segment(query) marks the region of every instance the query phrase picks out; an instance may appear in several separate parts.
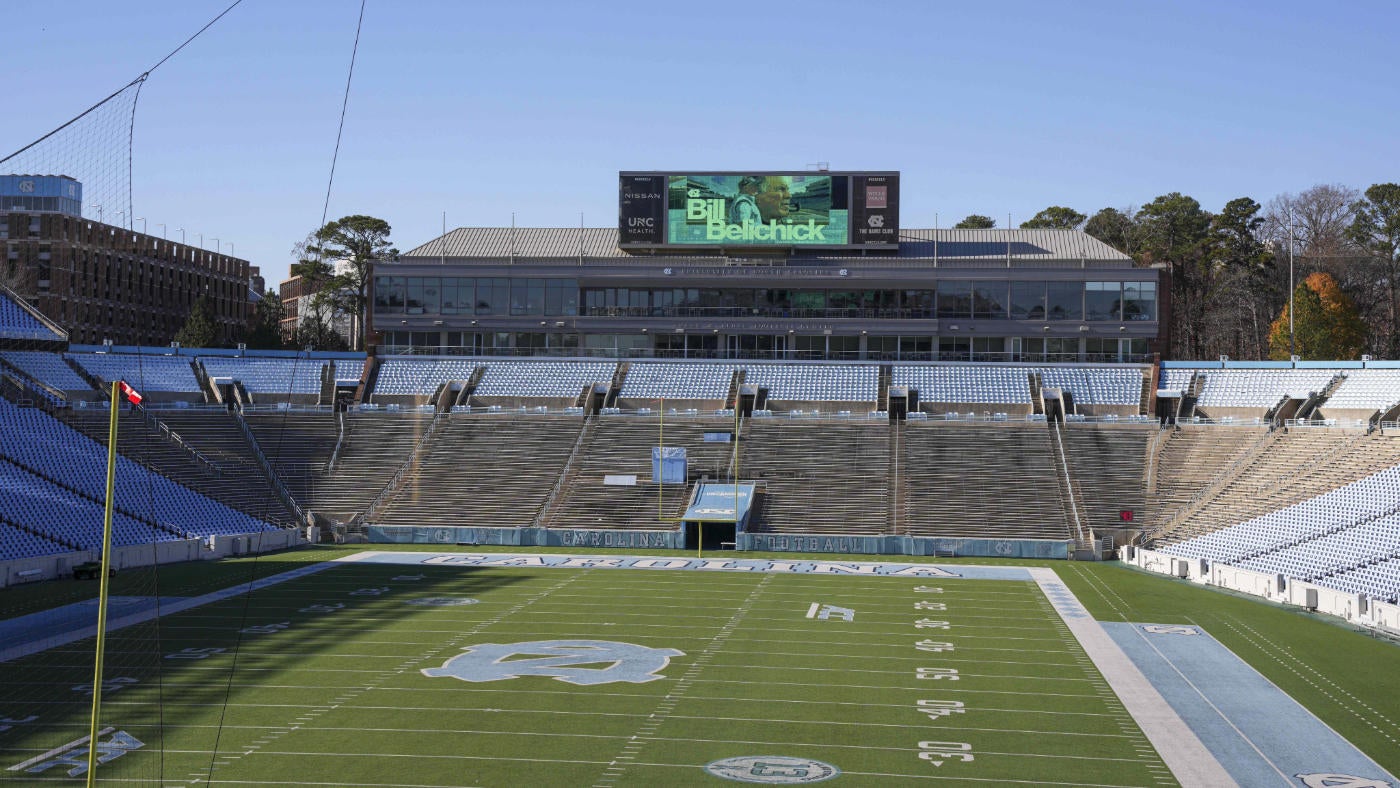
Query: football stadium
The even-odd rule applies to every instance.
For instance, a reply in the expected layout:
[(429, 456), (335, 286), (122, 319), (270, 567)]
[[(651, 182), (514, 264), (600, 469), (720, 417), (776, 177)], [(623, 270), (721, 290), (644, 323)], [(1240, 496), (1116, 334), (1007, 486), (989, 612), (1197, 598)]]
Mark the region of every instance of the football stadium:
[[(4, 298), (0, 356), (1, 596), (0, 775), (20, 785), (81, 780), (92, 758), (106, 783), (407, 786), (762, 782), (1120, 785), (1391, 785), (1399, 768), (1400, 426), (1400, 366), (1392, 362), (1146, 363), (720, 359), (268, 352), (78, 345), (21, 299)], [(97, 738), (90, 732), (101, 558), (110, 564)], [(116, 435), (111, 548), (103, 553), (109, 435)]]
[[(1176, 191), (1140, 208), (1086, 215), (1057, 204), (1018, 227), (975, 214), (956, 224), (909, 221), (932, 189), (918, 169), (788, 169), (721, 157), (770, 136), (788, 145), (846, 120), (805, 107), (775, 129), (736, 97), (811, 92), (874, 108), (891, 72), (862, 72), (900, 48), (843, 60), (853, 83), (805, 73), (822, 47), (783, 9), (787, 59), (690, 33), (658, 48), (682, 52), (691, 97), (623, 108), (566, 66), (548, 77), (572, 91), (548, 111), (579, 140), (532, 136), (525, 99), (496, 108), (490, 96), (519, 91), (516, 48), (564, 65), (577, 42), (560, 8), (531, 24), (529, 47), (480, 19), (491, 45), (440, 44), (420, 29), (396, 55), (418, 72), (378, 83), (429, 102), (380, 114), (407, 140), (415, 126), (453, 128), (453, 104), (479, 112), (444, 149), (398, 151), (398, 137), (345, 153), (403, 173), (355, 171), (389, 205), (408, 171), (416, 192), (459, 190), (550, 205), (597, 159), (580, 95), (627, 119), (640, 166), (675, 155), (636, 132), (645, 117), (721, 168), (608, 169), (597, 189), (617, 221), (565, 227), (430, 225), (399, 253), (384, 220), (357, 213), (329, 222), (357, 52), (403, 19), (357, 21), (320, 220), (276, 293), (231, 243), (134, 205), (136, 103), (142, 87), (171, 57), (240, 38), (194, 41), (241, 4), (238, 0), (125, 87), (0, 161), (0, 717), (0, 784), (425, 788), (497, 786), (807, 785), (1396, 788), (1400, 782), (1400, 309), (1400, 185), (1314, 187), (1308, 200), (1335, 206), (1332, 236), (1294, 227), (1294, 206), (1236, 199), (1215, 215)], [(297, 193), (293, 175), (243, 185), (203, 169), (281, 159), (288, 132), (224, 150), (213, 131), (181, 124), (207, 114), (193, 103), (160, 121), (186, 151), (170, 193), (237, 195), (229, 222), (273, 223), (272, 191)], [(286, 4), (239, 11), (305, 38), (306, 57), (276, 76), (290, 85), (309, 71), (323, 21)], [(243, 39), (237, 90), (197, 90), (237, 107), (238, 93), (282, 95), (248, 75), (284, 53)], [(622, 35), (592, 57), (639, 81), (629, 100), (660, 87), (618, 53), (663, 30), (651, 19), (645, 37)], [(481, 58), (510, 49), (511, 65), (428, 67), (413, 59), (439, 47)], [(485, 95), (432, 95), (438, 72), (505, 80)], [(533, 146), (504, 179), (485, 159), (513, 155), (495, 125)], [(1048, 109), (1007, 98), (1017, 119), (1055, 137)], [(904, 122), (892, 114), (858, 134), (863, 157)], [(548, 166), (550, 150), (577, 144), (575, 171)], [(993, 190), (1000, 186), (986, 147), (968, 150)], [(303, 84), (297, 122), (320, 111)], [(462, 187), (454, 157), (481, 169)], [(931, 138), (896, 150), (957, 148)], [(1074, 31), (1055, 28), (1057, 59)], [(791, 82), (760, 82), (769, 66)]]

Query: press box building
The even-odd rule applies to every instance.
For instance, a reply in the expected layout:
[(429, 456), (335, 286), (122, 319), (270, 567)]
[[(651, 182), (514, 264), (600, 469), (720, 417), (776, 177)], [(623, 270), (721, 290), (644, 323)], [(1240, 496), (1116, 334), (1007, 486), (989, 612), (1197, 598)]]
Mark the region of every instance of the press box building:
[(900, 226), (898, 172), (622, 172), (619, 178), (619, 222), (616, 228), (460, 228), (428, 241), (375, 270), (370, 320), (380, 352), (631, 357), (1029, 361), (1144, 361), (1165, 347), (1169, 310), (1162, 269), (1136, 267), (1131, 258), (1078, 230), (915, 230)]

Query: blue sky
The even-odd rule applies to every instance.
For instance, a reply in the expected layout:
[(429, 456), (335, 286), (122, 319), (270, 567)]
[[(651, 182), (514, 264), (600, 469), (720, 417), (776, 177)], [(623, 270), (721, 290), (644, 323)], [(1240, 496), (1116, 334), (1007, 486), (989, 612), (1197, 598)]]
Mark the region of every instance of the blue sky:
[[(1238, 196), (1267, 200), (1323, 182), (1359, 187), (1400, 180), (1400, 52), (1393, 44), (1400, 6), (1392, 2), (1152, 3), (716, 2), (428, 2), (369, 0), (329, 215), (368, 213), (390, 221), (396, 245), (405, 250), (437, 236), (445, 210), (449, 226), (508, 226), (561, 226), (610, 226), (617, 220), (616, 172), (625, 169), (800, 169), (819, 161), (838, 169), (901, 170), (903, 226), (949, 225), (971, 212), (1020, 223), (1048, 204), (1068, 205), (1082, 211), (1139, 205), (1172, 190), (1191, 194), (1212, 211)], [(274, 283), (286, 274), (292, 244), (319, 224), (359, 0), (247, 0), (152, 76), (142, 91), (135, 127), (134, 210), (158, 234), (157, 222), (231, 243)], [(0, 157), (16, 150), (137, 76), (229, 4), (229, 0), (157, 0), (114, 5), (108, 0), (7, 0), (5, 122), (0, 124)]]

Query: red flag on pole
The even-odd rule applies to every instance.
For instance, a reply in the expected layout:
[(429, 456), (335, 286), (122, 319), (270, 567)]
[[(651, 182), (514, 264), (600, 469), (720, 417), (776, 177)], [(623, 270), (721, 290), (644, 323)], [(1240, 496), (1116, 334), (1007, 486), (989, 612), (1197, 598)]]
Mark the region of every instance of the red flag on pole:
[(138, 406), (141, 404), (143, 398), (139, 391), (130, 386), (124, 381), (119, 381), (120, 390), (131, 403)]

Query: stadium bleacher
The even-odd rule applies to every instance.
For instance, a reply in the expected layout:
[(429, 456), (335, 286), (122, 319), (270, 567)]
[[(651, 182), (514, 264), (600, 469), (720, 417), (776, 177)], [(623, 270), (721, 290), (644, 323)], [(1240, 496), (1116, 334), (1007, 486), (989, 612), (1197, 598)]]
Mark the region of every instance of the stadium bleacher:
[(1296, 399), (1306, 399), (1311, 393), (1322, 392), (1337, 373), (1335, 369), (1222, 369), (1202, 371), (1204, 382), (1197, 405), (1204, 407), (1215, 406), (1229, 408), (1270, 408), (1285, 396)]
[(75, 361), (89, 373), (107, 383), (117, 380), (124, 380), (145, 393), (159, 392), (197, 394), (201, 391), (189, 357), (177, 356), (115, 353), (69, 353), (66, 357)]
[(480, 359), (420, 359), (409, 357), (394, 357), (384, 360), (379, 369), (377, 381), (373, 392), (373, 396), (431, 395), (438, 386), (450, 380), (470, 380), (477, 367), (485, 363)]
[(200, 360), (210, 378), (230, 378), (240, 382), (250, 394), (319, 394), (321, 385), (321, 370), (326, 362), (320, 360), (299, 358), (271, 358), (208, 356), (201, 356)]
[(918, 389), (921, 403), (946, 403), (1031, 404), (1031, 395), (1027, 368), (1021, 367), (965, 365), (910, 366), (894, 365), (890, 384)]
[(91, 387), (66, 363), (61, 355), (49, 352), (14, 350), (0, 351), (0, 357), (32, 377), (56, 389), (63, 391), (90, 391)]
[(1349, 410), (1386, 411), (1400, 403), (1400, 369), (1362, 369), (1346, 371), (1344, 380), (1326, 401), (1323, 407), (1329, 410)]
[(784, 402), (838, 402), (875, 404), (878, 396), (878, 368), (867, 365), (762, 364), (747, 365), (744, 383), (767, 388), (769, 401)]
[(62, 341), (66, 338), (59, 335), (10, 298), (6, 293), (0, 291), (0, 338), (22, 340), (53, 341)]
[(726, 396), (734, 374), (742, 366), (726, 363), (638, 362), (631, 364), (620, 396), (635, 400), (658, 400), (662, 398), (680, 400), (723, 400)]
[(537, 362), (492, 360), (485, 364), (486, 370), (475, 392), (479, 397), (540, 398), (575, 398), (580, 394), (584, 385), (591, 383), (609, 383), (617, 365), (612, 362), (559, 361), (555, 362)]
[[(40, 533), (69, 534), (69, 541), (91, 548), (93, 537), (88, 503), (101, 512), (100, 501), (105, 500), (106, 448), (41, 411), (18, 407), (0, 398), (0, 423), (4, 423), (6, 439), (0, 447), (9, 481), (4, 513), (17, 512), (41, 526)], [(125, 524), (123, 532), (137, 543), (154, 538), (190, 538), (221, 534), (252, 533), (276, 527), (217, 502), (147, 469), (119, 454), (117, 471), (116, 506), (123, 516), (144, 521), (142, 527)], [(45, 513), (49, 501), (75, 515), (72, 520)], [(95, 523), (100, 536), (101, 517)]]

